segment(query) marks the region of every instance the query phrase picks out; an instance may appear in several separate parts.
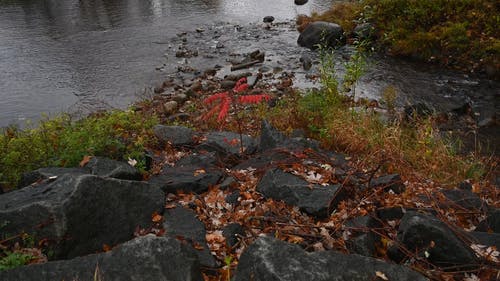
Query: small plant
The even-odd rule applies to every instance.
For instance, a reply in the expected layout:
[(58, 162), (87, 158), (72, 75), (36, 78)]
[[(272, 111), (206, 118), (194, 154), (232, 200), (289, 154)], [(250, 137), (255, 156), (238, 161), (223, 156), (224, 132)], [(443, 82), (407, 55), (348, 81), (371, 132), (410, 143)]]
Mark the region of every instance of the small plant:
[(361, 46), (357, 46), (357, 50), (355, 52), (351, 57), (348, 62), (344, 64), (346, 71), (344, 76), (343, 85), (346, 90), (352, 87), (352, 97), (354, 101), (356, 93), (355, 91), (357, 83), (366, 70), (366, 58), (361, 50), (363, 46), (359, 45)]
[(5, 256), (0, 259), (0, 271), (11, 269), (28, 264), (33, 258), (33, 256), (24, 253), (4, 251)]
[(217, 120), (221, 129), (226, 123), (226, 118), (232, 108), (236, 114), (235, 115), (238, 128), (238, 132), (240, 136), (240, 149), (243, 153), (243, 139), (242, 134), (243, 132), (242, 115), (245, 109), (243, 106), (247, 104), (258, 104), (264, 101), (269, 101), (272, 97), (267, 94), (258, 94), (246, 95), (244, 94), (249, 87), (245, 76), (238, 81), (232, 90), (223, 92), (216, 93), (208, 97), (204, 101), (205, 104), (212, 107), (207, 113), (202, 116), (202, 120), (208, 120), (217, 114)]
[(394, 113), (396, 105), (396, 100), (398, 95), (397, 91), (395, 87), (391, 85), (389, 85), (383, 89), (382, 95), (381, 95), (383, 103), (386, 105), (388, 111), (392, 113)]

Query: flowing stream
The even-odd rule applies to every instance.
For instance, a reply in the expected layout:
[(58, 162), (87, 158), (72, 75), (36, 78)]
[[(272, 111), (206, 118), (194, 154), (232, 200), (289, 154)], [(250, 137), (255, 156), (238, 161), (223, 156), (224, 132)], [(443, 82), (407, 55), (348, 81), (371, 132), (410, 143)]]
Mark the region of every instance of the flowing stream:
[(154, 69), (163, 63), (162, 56), (166, 48), (163, 42), (180, 31), (190, 31), (216, 21), (239, 23), (260, 22), (264, 16), (273, 15), (277, 21), (293, 18), (300, 13), (307, 14), (314, 10), (323, 10), (330, 6), (332, 1), (314, 0), (303, 6), (295, 6), (292, 0), (93, 0), (0, 0), (0, 127), (12, 124), (22, 124), (28, 119), (39, 119), (42, 113), (53, 113), (81, 108), (124, 107), (133, 101), (148, 87), (159, 81), (162, 74)]

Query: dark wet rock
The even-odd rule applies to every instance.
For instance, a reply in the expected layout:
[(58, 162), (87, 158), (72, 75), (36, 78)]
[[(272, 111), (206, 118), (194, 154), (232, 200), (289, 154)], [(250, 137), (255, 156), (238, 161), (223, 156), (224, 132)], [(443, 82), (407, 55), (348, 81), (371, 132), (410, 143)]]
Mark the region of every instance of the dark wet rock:
[(85, 167), (89, 169), (93, 175), (97, 175), (97, 176), (114, 178), (128, 180), (142, 180), (142, 176), (140, 172), (136, 168), (132, 166), (127, 163), (106, 158), (102, 157), (92, 157), (89, 161)]
[(275, 167), (280, 163), (287, 163), (300, 162), (300, 159), (299, 159), (288, 152), (281, 150), (278, 149), (274, 150), (267, 150), (256, 155), (254, 155), (249, 159), (245, 161), (241, 162), (237, 165), (232, 168), (238, 170), (242, 170), (250, 168), (260, 170), (266, 170)]
[(395, 206), (397, 207), (393, 207), (381, 208), (377, 209), (377, 214), (378, 218), (384, 221), (388, 221), (397, 220), (401, 219), (404, 215), (405, 214), (405, 210), (401, 207), (399, 206)]
[(228, 176), (230, 177), (226, 177), (219, 185), (219, 187), (221, 190), (225, 190), (235, 186), (236, 184), (237, 186), (237, 182), (232, 176)]
[(422, 281), (427, 279), (418, 273), (413, 271), (406, 267), (392, 264), (372, 258), (355, 255), (348, 255), (333, 251), (312, 252), (312, 253), (304, 251), (300, 246), (281, 241), (270, 237), (261, 237), (248, 247), (241, 256), (236, 272), (235, 281), (242, 281), (251, 280), (256, 281), (283, 280), (306, 281), (336, 280), (341, 281), (364, 280), (377, 280), (376, 273), (378, 271), (385, 274), (388, 280), (393, 280)]
[(41, 181), (53, 178), (55, 180), (56, 178), (66, 174), (79, 175), (86, 174), (90, 173), (89, 169), (85, 168), (74, 168), (52, 167), (45, 167), (47, 168), (42, 168), (29, 172), (23, 174), (18, 184), (18, 188), (22, 188), (39, 181)]
[(194, 249), (188, 245), (184, 245), (172, 237), (157, 237), (153, 235), (146, 235), (127, 242), (106, 253), (94, 254), (69, 260), (55, 261), (42, 264), (29, 265), (6, 271), (0, 271), (0, 279), (4, 281), (42, 281), (65, 280), (96, 280), (94, 273), (98, 272), (98, 280), (118, 280), (129, 281), (152, 280), (199, 280), (203, 280), (198, 260)]
[(225, 201), (230, 204), (235, 205), (238, 203), (238, 199), (240, 196), (241, 195), (239, 190), (236, 190), (226, 196)]
[(452, 189), (450, 190), (445, 190), (441, 191), (449, 201), (456, 205), (451, 207), (460, 207), (469, 210), (481, 210), (486, 207), (486, 203), (483, 202), (476, 194), (469, 190), (457, 189)]
[(304, 55), (299, 58), (301, 59), (299, 59), (302, 65), (303, 69), (307, 71), (311, 69), (312, 65), (312, 60), (309, 56), (305, 55)]
[(302, 211), (313, 216), (320, 218), (327, 217), (330, 213), (343, 198), (342, 189), (341, 185), (331, 185), (323, 186), (316, 184), (311, 184), (297, 176), (285, 172), (280, 169), (273, 169), (266, 172), (260, 181), (257, 186), (257, 190), (263, 194), (267, 198), (271, 198), (277, 200), (281, 200), (291, 205), (297, 206)]
[[(199, 150), (205, 150), (211, 152), (217, 152), (218, 157), (222, 158), (238, 156), (240, 155), (240, 134), (232, 132), (211, 132), (206, 135), (206, 140), (200, 144), (197, 148)], [(251, 154), (255, 152), (257, 147), (257, 143), (254, 138), (248, 135), (242, 135), (243, 145), (243, 152), (246, 154)]]
[(155, 136), (161, 141), (164, 142), (168, 142), (175, 146), (180, 146), (193, 144), (193, 139), (195, 132), (191, 129), (186, 127), (180, 126), (173, 126), (157, 125), (153, 128)]
[(473, 231), (475, 232), (469, 232), (468, 234), (472, 239), (472, 243), (475, 244), (483, 245), (488, 246), (493, 246), (497, 248), (495, 249), (500, 249), (500, 235), (499, 233), (495, 233), (481, 232)]
[(406, 189), (406, 188), (399, 174), (390, 174), (373, 179), (370, 183), (370, 187), (373, 188), (377, 188), (379, 187), (384, 188), (385, 192), (386, 191), (392, 190), (394, 193), (399, 194), (403, 193)]
[[(442, 266), (465, 265), (471, 265), (476, 264), (478, 260), (471, 248), (455, 235), (454, 231), (441, 221), (434, 216), (422, 214), (411, 211), (404, 215), (399, 226), (397, 238), (410, 252), (417, 252), (422, 257), (426, 256), (425, 252), (427, 252), (428, 260), (432, 263)], [(431, 248), (431, 242), (435, 245)]]
[(182, 104), (186, 102), (188, 100), (188, 96), (185, 94), (183, 93), (179, 93), (174, 96), (173, 95), (173, 100), (177, 102), (179, 103), (177, 104)]
[(166, 193), (175, 193), (178, 191), (201, 193), (207, 191), (210, 186), (216, 185), (223, 176), (221, 172), (214, 168), (208, 168), (200, 165), (188, 166), (165, 167), (163, 171), (158, 175), (153, 176), (149, 181), (152, 184), (161, 188)]
[(309, 1), (307, 0), (294, 0), (294, 3), (297, 5), (303, 5), (307, 3)]
[(183, 113), (177, 113), (169, 116), (168, 119), (168, 120), (172, 122), (175, 121), (188, 121), (191, 116), (190, 114), (182, 112)]
[(54, 258), (71, 258), (76, 256), (94, 253), (102, 250), (103, 245), (115, 245), (131, 239), (136, 226), (149, 227), (152, 212), (161, 212), (164, 202), (164, 193), (159, 189), (144, 182), (130, 181), (99, 177), (92, 175), (77, 175), (65, 174), (50, 184), (34, 188), (28, 187), (5, 194), (0, 197), (0, 214), (1, 220), (10, 222), (1, 229), (6, 236), (18, 234), (23, 231), (35, 237), (46, 238), (57, 243), (53, 246)]
[(487, 217), (487, 218), (478, 225), (476, 229), (478, 231), (482, 231), (487, 232), (491, 230), (492, 231), (496, 233), (500, 233), (500, 209), (493, 209), (488, 212)]
[(457, 187), (458, 189), (472, 191), (472, 184), (468, 181), (464, 181), (460, 183), (459, 183)]
[(197, 250), (196, 253), (202, 266), (211, 267), (217, 267), (217, 262), (210, 252), (206, 242), (206, 232), (205, 225), (198, 219), (193, 211), (180, 206), (175, 208), (165, 210), (163, 226), (167, 234), (176, 237), (181, 237), (196, 248), (194, 249), (203, 248), (202, 250)]
[(220, 85), (222, 89), (228, 89), (226, 90), (233, 89), (236, 84), (236, 81), (230, 80), (224, 80), (222, 81), (221, 81)]
[(226, 242), (228, 246), (232, 247), (236, 245), (239, 241), (239, 237), (245, 236), (244, 235), (244, 230), (242, 226), (238, 223), (232, 223), (223, 228), (223, 235), (226, 239)]
[(260, 140), (259, 144), (259, 148), (262, 152), (263, 151), (275, 148), (282, 144), (286, 139), (286, 136), (282, 133), (273, 127), (267, 120), (263, 120), (261, 124)]
[(181, 167), (196, 166), (202, 168), (213, 168), (218, 164), (215, 153), (213, 152), (208, 152), (206, 153), (194, 153), (184, 157), (178, 160), (175, 165), (177, 167)]
[(365, 256), (369, 256), (374, 257), (376, 254), (376, 250), (375, 246), (380, 240), (380, 236), (371, 231), (372, 228), (377, 228), (381, 226), (376, 220), (369, 216), (360, 216), (362, 217), (357, 217), (348, 221), (344, 225), (344, 229), (351, 233), (349, 238), (346, 242), (347, 248), (353, 253), (359, 254)]
[(272, 16), (266, 16), (263, 18), (263, 22), (266, 23), (271, 23), (276, 19)]
[(353, 31), (353, 36), (358, 39), (361, 40), (366, 40), (374, 37), (375, 35), (375, 29), (372, 24), (368, 23), (363, 23), (356, 26)]
[(311, 49), (316, 49), (319, 44), (328, 46), (333, 47), (338, 46), (343, 44), (345, 40), (342, 27), (340, 25), (333, 23), (318, 21), (310, 24), (305, 29), (300, 35), (297, 42), (300, 46), (305, 47)]

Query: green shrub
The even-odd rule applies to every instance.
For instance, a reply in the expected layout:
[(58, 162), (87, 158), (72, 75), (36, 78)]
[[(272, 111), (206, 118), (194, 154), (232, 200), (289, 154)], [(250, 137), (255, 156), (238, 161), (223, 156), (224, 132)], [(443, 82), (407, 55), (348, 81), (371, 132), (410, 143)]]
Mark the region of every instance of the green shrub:
[(11, 269), (24, 265), (28, 264), (33, 258), (31, 255), (17, 252), (5, 252), (5, 256), (1, 258), (0, 259), (0, 271)]
[(45, 166), (57, 166), (66, 167), (77, 166), (84, 156), (104, 156), (116, 159), (124, 159), (133, 158), (138, 161), (137, 167), (143, 170), (145, 166), (144, 151), (144, 145), (152, 140), (149, 137), (151, 129), (157, 122), (155, 118), (147, 117), (133, 111), (113, 111), (89, 116), (81, 120), (73, 121), (69, 115), (63, 114), (58, 117), (41, 121), (38, 127), (30, 129), (21, 130), (14, 128), (7, 128), (0, 136), (0, 184), (9, 188), (15, 187), (22, 173)]

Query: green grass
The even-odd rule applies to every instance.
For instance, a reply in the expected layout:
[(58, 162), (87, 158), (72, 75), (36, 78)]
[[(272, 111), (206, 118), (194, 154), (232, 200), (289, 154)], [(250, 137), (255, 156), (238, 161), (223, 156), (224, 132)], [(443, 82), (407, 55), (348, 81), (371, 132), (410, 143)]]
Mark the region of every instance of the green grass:
[[(487, 168), (480, 160), (473, 155), (457, 155), (455, 147), (448, 141), (442, 138), (437, 130), (432, 117), (425, 118), (409, 123), (399, 119), (394, 115), (391, 122), (385, 122), (381, 115), (360, 103), (356, 103), (343, 92), (344, 87), (333, 81), (336, 77), (332, 62), (333, 58), (329, 52), (322, 50), (322, 88), (305, 94), (298, 93), (284, 99), (265, 116), (286, 133), (299, 128), (305, 129), (309, 137), (320, 140), (324, 147), (335, 151), (347, 153), (368, 168), (381, 165), (381, 172), (390, 173), (396, 172), (414, 179), (428, 178), (445, 185), (451, 186), (466, 179), (481, 180), (486, 174)], [(397, 95), (396, 89), (385, 89), (388, 108)], [(396, 114), (393, 110), (389, 110), (389, 114)]]
[(375, 25), (378, 37), (377, 42), (393, 55), (412, 57), (427, 61), (434, 61), (455, 68), (468, 71), (485, 71), (489, 74), (495, 76), (499, 74), (500, 62), (500, 6), (494, 0), (434, 0), (430, 1), (406, 0), (362, 0), (339, 4), (335, 4), (332, 9), (322, 14), (312, 14), (314, 20), (325, 20), (340, 23), (348, 33), (352, 30), (356, 23), (365, 22), (370, 22)]
[(35, 128), (21, 130), (14, 128), (6, 128), (0, 136), (0, 184), (7, 188), (14, 188), (21, 177), (22, 173), (42, 167), (51, 166), (69, 167), (77, 166), (84, 156), (104, 156), (121, 160), (132, 158), (138, 161), (137, 167), (143, 170), (145, 166), (144, 149), (146, 144), (150, 141), (151, 129), (158, 122), (152, 117), (146, 117), (138, 113), (130, 111), (114, 111), (105, 113), (97, 114), (75, 121), (67, 114), (63, 114), (55, 118), (44, 120)]

